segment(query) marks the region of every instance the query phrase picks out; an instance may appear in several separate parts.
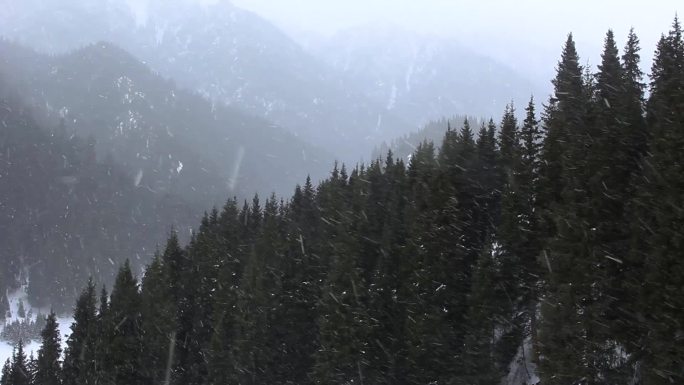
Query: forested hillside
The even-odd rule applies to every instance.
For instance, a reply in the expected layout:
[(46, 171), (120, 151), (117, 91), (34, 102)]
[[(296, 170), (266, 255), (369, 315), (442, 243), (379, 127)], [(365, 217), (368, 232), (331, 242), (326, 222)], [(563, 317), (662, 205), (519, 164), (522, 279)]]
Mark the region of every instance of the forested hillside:
[(135, 180), (119, 164), (97, 160), (94, 140), (67, 134), (64, 125), (57, 124), (46, 129), (35, 122), (32, 110), (27, 107), (0, 76), (0, 253), (3, 263), (0, 276), (0, 287), (2, 291), (2, 319), (6, 306), (5, 291), (28, 281), (29, 298), (35, 306), (50, 306), (60, 311), (70, 308), (70, 304), (90, 276), (108, 280), (116, 270), (116, 266), (129, 257), (137, 267), (145, 264), (154, 252), (155, 243), (164, 241), (164, 236), (174, 224), (180, 229), (187, 228), (195, 217), (187, 202), (177, 195), (157, 194), (136, 185)]
[(110, 157), (124, 166), (132, 176), (140, 174), (140, 184), (155, 191), (178, 194), (197, 204), (198, 209), (222, 202), (226, 194), (249, 197), (256, 192), (267, 193), (289, 191), (292, 184), (309, 174), (320, 177), (325, 175), (333, 157), (319, 148), (305, 142), (272, 123), (228, 106), (218, 105), (193, 93), (177, 88), (172, 81), (164, 79), (127, 52), (110, 43), (100, 42), (64, 55), (47, 56), (2, 40), (0, 44), (0, 71), (31, 107), (47, 116), (47, 123), (54, 124), (62, 118), (67, 133), (96, 138), (96, 147), (101, 158)]
[[(571, 34), (567, 38), (553, 83), (555, 92), (540, 115), (531, 100), (520, 123), (508, 107), (499, 123), (475, 129), (466, 120), (459, 129), (448, 129), (437, 152), (433, 143), (420, 144), (407, 165), (389, 152), (385, 160), (349, 168), (340, 165), (317, 187), (308, 180), (287, 200), (254, 198), (250, 204), (229, 199), (223, 208), (206, 214), (192, 240), (183, 248), (174, 233), (138, 282), (128, 263), (121, 267), (110, 297), (105, 291), (98, 302), (94, 283), (88, 285), (77, 302), (72, 335), (68, 339), (63, 364), (59, 364), (54, 324), (49, 319), (38, 361), (27, 360), (20, 347), (2, 372), (5, 385), (31, 383), (21, 373), (31, 373), (32, 378), (62, 378), (65, 384), (99, 383), (262, 384), (498, 384), (517, 366), (526, 365), (525, 376), (510, 384), (675, 384), (684, 382), (684, 352), (682, 341), (684, 263), (681, 258), (683, 189), (681, 159), (684, 136), (684, 42), (678, 20), (659, 42), (648, 88), (639, 69), (639, 42), (632, 32), (620, 54), (611, 31), (607, 33), (600, 67), (594, 74), (582, 66)], [(520, 357), (530, 346), (533, 358)]]
[[(414, 127), (423, 125), (434, 119), (455, 114), (493, 117), (512, 100), (526, 100), (532, 93), (545, 96), (549, 89), (545, 84), (546, 79), (529, 80), (513, 69), (489, 57), (479, 54), (455, 39), (441, 39), (435, 36), (427, 36), (404, 30), (396, 26), (373, 25), (355, 28), (340, 32), (312, 50), (346, 77), (347, 81), (384, 107), (385, 111), (400, 117)], [(398, 136), (402, 133), (395, 130), (394, 134)]]
[(390, 150), (398, 158), (408, 161), (420, 144), (424, 142), (432, 142), (438, 147), (446, 131), (452, 127), (458, 127), (467, 119), (473, 125), (479, 126), (485, 123), (476, 118), (456, 115), (449, 118), (443, 118), (431, 121), (418, 131), (410, 133), (394, 139), (388, 143), (384, 142), (373, 149), (371, 159), (382, 159)]
[[(196, 91), (221, 105), (226, 104), (284, 127), (292, 133), (341, 157), (354, 161), (371, 149), (377, 140), (395, 136), (413, 128), (392, 112), (384, 110), (384, 103), (366, 97), (365, 90), (350, 82), (344, 82), (336, 71), (303, 49), (272, 23), (227, 1), (212, 1), (202, 5), (192, 0), (151, 0), (147, 1), (107, 0), (63, 0), (56, 2), (25, 0), (7, 5), (7, 12), (0, 14), (0, 35), (45, 52), (62, 54), (99, 40), (110, 41), (144, 61), (163, 76), (172, 78), (183, 88)], [(39, 20), (42, 28), (34, 28)]]
[(230, 107), (217, 106), (197, 95), (179, 89), (124, 51), (108, 43), (97, 43), (66, 55), (48, 56), (0, 39), (0, 89), (3, 105), (2, 137), (3, 155), (2, 210), (6, 213), (0, 219), (3, 266), (0, 270), (2, 290), (30, 282), (29, 297), (35, 306), (52, 306), (57, 310), (68, 309), (89, 276), (109, 282), (120, 263), (130, 257), (136, 272), (149, 262), (156, 246), (162, 243), (174, 225), (182, 232), (182, 239), (187, 239), (189, 225), (200, 218), (202, 209), (222, 203), (227, 195), (247, 197), (257, 192), (284, 191), (308, 174), (318, 178), (325, 175), (333, 157), (270, 123)]

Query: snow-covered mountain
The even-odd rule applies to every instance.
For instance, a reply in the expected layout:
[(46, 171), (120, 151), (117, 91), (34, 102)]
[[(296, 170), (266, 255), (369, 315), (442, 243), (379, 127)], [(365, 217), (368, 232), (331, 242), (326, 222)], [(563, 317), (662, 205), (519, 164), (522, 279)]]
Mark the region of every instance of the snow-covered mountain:
[(367, 98), (354, 82), (347, 82), (326, 64), (308, 53), (274, 25), (256, 15), (225, 2), (205, 6), (193, 1), (155, 1), (143, 2), (68, 0), (41, 5), (39, 1), (29, 0), (9, 6), (11, 11), (0, 17), (0, 34), (43, 51), (58, 52), (75, 48), (92, 42), (84, 39), (94, 39), (112, 41), (144, 61), (163, 76), (172, 78), (182, 87), (197, 90), (215, 100), (232, 105), (285, 127), (306, 140), (337, 151), (337, 155), (353, 153), (355, 157), (365, 154), (378, 139), (393, 137), (412, 128), (397, 118), (380, 103)]
[(526, 104), (532, 94), (540, 96), (544, 93), (544, 88), (520, 75), (510, 68), (488, 57), (482, 56), (453, 40), (413, 33), (392, 25), (376, 25), (355, 28), (338, 33), (325, 43), (311, 49), (333, 67), (340, 71), (367, 95), (384, 106), (385, 110), (396, 114), (412, 125), (422, 125), (433, 119), (460, 114), (487, 117), (499, 117), (506, 104), (512, 101), (521, 106)]
[(48, 57), (0, 40), (0, 75), (6, 75), (9, 83), (21, 92), (27, 102), (39, 110), (43, 108), (54, 125), (61, 117), (67, 132), (95, 139), (98, 153), (102, 158), (109, 157), (129, 170), (136, 184), (155, 191), (176, 194), (203, 205), (220, 204), (231, 194), (243, 197), (259, 192), (264, 195), (274, 192), (288, 194), (293, 185), (304, 180), (309, 173), (316, 178), (325, 174), (332, 163), (333, 157), (265, 120), (228, 106), (215, 105), (198, 95), (179, 89), (153, 72), (145, 65), (125, 51), (109, 43), (97, 43), (67, 54)]

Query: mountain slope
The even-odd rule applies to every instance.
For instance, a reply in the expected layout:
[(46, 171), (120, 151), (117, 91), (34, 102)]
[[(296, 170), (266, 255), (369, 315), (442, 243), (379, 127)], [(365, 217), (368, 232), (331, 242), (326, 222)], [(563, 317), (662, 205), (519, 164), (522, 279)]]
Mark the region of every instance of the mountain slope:
[(545, 89), (524, 78), (513, 70), (490, 58), (480, 55), (452, 40), (429, 36), (423, 36), (391, 26), (371, 26), (351, 29), (339, 33), (323, 44), (312, 49), (332, 66), (342, 72), (375, 101), (382, 103), (386, 111), (397, 114), (404, 120), (415, 126), (426, 124), (430, 120), (455, 114), (471, 114), (477, 116), (499, 116), (507, 103), (513, 100), (520, 105), (527, 102), (531, 94), (542, 95)]
[(365, 154), (378, 139), (393, 137), (412, 128), (384, 108), (382, 103), (369, 99), (357, 85), (341, 79), (336, 71), (307, 53), (297, 44), (270, 23), (256, 15), (225, 2), (203, 7), (192, 1), (159, 1), (137, 2), (130, 10), (123, 0), (99, 2), (84, 0), (66, 0), (45, 5), (30, 0), (10, 6), (9, 16), (0, 17), (0, 34), (48, 52), (59, 52), (89, 43), (84, 37), (113, 41), (146, 62), (163, 75), (174, 79), (183, 87), (196, 90), (222, 103), (227, 103), (274, 122), (307, 140), (335, 151), (337, 156), (352, 159)]
[(51, 305), (57, 310), (65, 310), (89, 276), (108, 282), (117, 264), (130, 257), (134, 266), (141, 266), (153, 252), (153, 246), (162, 241), (171, 224), (184, 230), (196, 219), (193, 208), (178, 196), (155, 193), (139, 187), (122, 167), (114, 163), (97, 161), (93, 142), (74, 135), (67, 135), (59, 125), (45, 130), (33, 118), (34, 112), (23, 103), (0, 75), (0, 246), (0, 258), (3, 262), (0, 272), (0, 290), (28, 282), (29, 297), (36, 306)]
[(0, 73), (7, 73), (13, 84), (33, 107), (45, 109), (52, 121), (63, 118), (67, 132), (96, 139), (99, 153), (121, 164), (137, 179), (137, 183), (154, 191), (177, 194), (206, 206), (222, 202), (227, 195), (250, 196), (255, 192), (267, 194), (273, 191), (283, 194), (309, 173), (316, 177), (324, 175), (332, 157), (264, 120), (250, 116), (234, 108), (215, 105), (197, 95), (179, 89), (153, 72), (126, 52), (109, 43), (94, 44), (69, 54), (47, 57), (3, 41), (0, 45)]

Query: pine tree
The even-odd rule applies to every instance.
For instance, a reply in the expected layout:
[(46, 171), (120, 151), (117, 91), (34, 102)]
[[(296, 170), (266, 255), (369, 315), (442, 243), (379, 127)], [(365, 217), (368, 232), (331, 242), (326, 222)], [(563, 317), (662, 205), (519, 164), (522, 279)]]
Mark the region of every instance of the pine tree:
[(643, 73), (640, 66), (640, 51), (639, 40), (633, 29), (631, 29), (622, 56), (622, 71), (624, 78), (623, 83), (625, 88), (623, 105), (625, 113), (624, 120), (627, 125), (626, 129), (626, 146), (630, 150), (629, 157), (629, 164), (625, 166), (634, 172), (639, 169), (642, 159), (646, 152), (649, 137), (644, 116), (645, 111)]
[(61, 339), (55, 312), (51, 312), (47, 317), (46, 325), (41, 333), (42, 341), (41, 348), (39, 349), (35, 373), (34, 385), (61, 385), (62, 372), (60, 362), (61, 354), (62, 350), (61, 345)]
[[(582, 125), (582, 115), (583, 107), (581, 103), (583, 91), (582, 80), (582, 71), (572, 34), (570, 34), (565, 44), (561, 58), (557, 68), (557, 75), (553, 81), (554, 89), (554, 94), (550, 99), (545, 111), (544, 121), (545, 139), (543, 144), (539, 191), (539, 206), (544, 211), (548, 211), (553, 204), (561, 201), (561, 193), (564, 187), (563, 177), (563, 166), (567, 156), (565, 143), (569, 142), (569, 137), (572, 131), (578, 131), (578, 126)], [(554, 231), (553, 220), (548, 217), (548, 213), (542, 212), (542, 218), (550, 236)]]
[[(219, 247), (221, 243), (219, 236), (218, 212), (215, 208), (210, 214), (205, 213), (198, 232), (194, 236), (186, 250), (189, 264), (184, 276), (185, 284), (185, 296), (188, 300), (184, 302), (179, 320), (179, 335), (183, 340), (182, 349), (179, 353), (179, 359), (182, 363), (180, 381), (187, 384), (203, 384), (209, 374), (208, 361), (205, 356), (205, 351), (209, 348), (214, 331), (212, 325), (218, 316), (214, 308), (214, 295), (218, 289), (218, 271), (217, 267), (221, 261), (222, 257)], [(250, 212), (247, 226), (254, 231), (260, 227), (261, 215), (258, 196), (255, 196), (253, 202), (256, 212)]]
[(110, 303), (104, 323), (104, 334), (106, 350), (104, 360), (107, 364), (103, 369), (103, 379), (105, 383), (134, 385), (143, 383), (141, 354), (143, 350), (140, 324), (141, 304), (137, 281), (132, 275), (130, 264), (127, 260), (117, 274), (112, 291)]
[(37, 360), (34, 355), (33, 352), (31, 352), (27, 361), (27, 371), (29, 378), (29, 384), (33, 384), (35, 383), (35, 379), (37, 368)]
[[(498, 273), (499, 269), (495, 260), (496, 250), (490, 245), (481, 252), (473, 272), (473, 279), (472, 288), (469, 298), (468, 314), (465, 326), (467, 330), (462, 361), (463, 371), (455, 382), (461, 384), (499, 384), (507, 365), (512, 357), (499, 357), (497, 351), (497, 344), (501, 344), (501, 341), (497, 341), (496, 330), (504, 327), (498, 321), (510, 316), (509, 312), (501, 312), (507, 294), (505, 291)], [(513, 346), (517, 349), (515, 342)]]
[(482, 244), (480, 220), (484, 211), (475, 204), (479, 189), (474, 176), (478, 171), (478, 153), (469, 124), (466, 120), (460, 134), (447, 130), (438, 157), (439, 168), (433, 180), (429, 182), (431, 201), (419, 222), (423, 224), (414, 235), (411, 248), (415, 251), (419, 260), (412, 289), (411, 300), (416, 302), (410, 307), (412, 319), (408, 335), (410, 345), (408, 358), (416, 370), (410, 373), (410, 383), (423, 383), (448, 381), (459, 376), (463, 369), (461, 360), (465, 335), (464, 322), (467, 311), (467, 296), (470, 291), (472, 269)]
[(543, 226), (548, 226), (547, 244), (543, 254), (548, 267), (547, 288), (541, 309), (543, 322), (540, 326), (538, 342), (543, 358), (540, 363), (540, 374), (544, 383), (561, 384), (593, 377), (587, 363), (575, 359), (569, 351), (586, 357), (589, 347), (583, 337), (586, 331), (581, 315), (585, 313), (585, 303), (589, 298), (586, 272), (592, 270), (592, 264), (587, 236), (590, 232), (584, 219), (588, 214), (586, 181), (587, 177), (587, 156), (590, 140), (587, 111), (589, 103), (589, 85), (585, 84), (572, 35), (569, 35), (558, 66), (557, 75), (553, 82), (555, 89), (545, 119), (547, 130), (542, 157), (544, 166), (541, 175), (540, 192)]
[(5, 362), (3, 366), (0, 378), (0, 385), (11, 385), (11, 362), (9, 357)]
[(190, 310), (194, 299), (192, 296), (192, 288), (188, 279), (188, 272), (191, 268), (190, 261), (187, 255), (187, 251), (182, 249), (176, 232), (172, 231), (167, 241), (166, 246), (162, 255), (162, 262), (168, 275), (168, 284), (170, 293), (171, 301), (174, 306), (174, 321), (176, 330), (175, 337), (170, 343), (174, 347), (174, 351), (172, 367), (173, 378), (170, 379), (175, 383), (183, 383), (187, 365), (187, 348), (185, 343), (187, 335), (192, 328), (192, 314)]
[(94, 348), (96, 344), (94, 333), (97, 321), (96, 308), (95, 285), (91, 279), (76, 301), (76, 306), (74, 312), (74, 322), (71, 327), (71, 333), (67, 339), (63, 365), (64, 385), (74, 385), (95, 384), (95, 353)]
[[(496, 326), (502, 336), (496, 342), (485, 341), (492, 357), (492, 370), (501, 370), (511, 359), (524, 339), (529, 320), (525, 315), (531, 298), (525, 295), (527, 288), (523, 285), (529, 283), (524, 269), (523, 260), (530, 258), (534, 261), (528, 242), (530, 227), (529, 219), (533, 214), (531, 193), (527, 190), (530, 186), (522, 183), (532, 183), (533, 171), (525, 167), (521, 137), (513, 109), (509, 105), (504, 112), (499, 139), (501, 149), (499, 159), (502, 175), (500, 220), (496, 229), (491, 232), (491, 242), (495, 244), (489, 245), (479, 257), (480, 265), (479, 276), (471, 296), (475, 298), (490, 294), (488, 307), (474, 302), (473, 307), (482, 307), (474, 314), (476, 326), (491, 325), (494, 319), (507, 319), (511, 321)], [(525, 124), (537, 124), (527, 120), (535, 118), (528, 116)], [(486, 322), (481, 319), (485, 316), (493, 319)], [(491, 334), (491, 329), (484, 336)], [(492, 287), (482, 287), (488, 284)], [(487, 277), (492, 278), (488, 283)], [(482, 329), (479, 332), (482, 337)]]
[(168, 284), (168, 272), (160, 254), (156, 253), (151, 263), (146, 269), (142, 282), (142, 288), (140, 296), (141, 306), (141, 323), (143, 356), (142, 360), (145, 364), (142, 369), (146, 380), (156, 383), (163, 382), (166, 378), (166, 374), (169, 369), (169, 352), (175, 328), (175, 307), (171, 297), (171, 291)]
[(519, 285), (522, 295), (522, 301), (526, 314), (526, 319), (534, 329), (535, 325), (536, 309), (540, 272), (538, 261), (542, 240), (542, 235), (539, 227), (538, 202), (538, 193), (542, 137), (535, 112), (534, 98), (531, 98), (526, 109), (526, 117), (520, 130), (520, 164), (517, 173), (517, 192), (520, 196), (521, 210), (518, 214), (520, 217), (518, 222), (521, 240), (519, 253), (520, 269)]
[(235, 336), (234, 343), (232, 347), (232, 357), (234, 368), (231, 382), (254, 385), (269, 381), (271, 373), (267, 370), (272, 366), (271, 358), (272, 350), (268, 349), (269, 343), (267, 339), (269, 335), (269, 297), (267, 288), (270, 283), (266, 277), (267, 267), (263, 257), (253, 250), (250, 254), (250, 258), (247, 262), (240, 286), (236, 309), (234, 332)]
[(94, 365), (94, 380), (90, 382), (99, 383), (105, 383), (112, 380), (107, 377), (107, 373), (111, 372), (111, 363), (109, 360), (111, 334), (109, 322), (109, 295), (104, 285), (103, 285), (100, 292), (98, 310), (96, 315), (93, 336), (94, 341), (92, 344), (93, 356), (92, 360)]
[(346, 249), (354, 246), (343, 242), (336, 246), (338, 251), (335, 255), (333, 267), (327, 281), (323, 294), (318, 325), (320, 331), (321, 347), (315, 355), (316, 359), (313, 375), (316, 384), (343, 383), (353, 379), (362, 382), (367, 374), (369, 364), (371, 360), (367, 353), (371, 349), (368, 345), (371, 326), (364, 299), (366, 288), (362, 274), (356, 263), (353, 252), (346, 252)]
[(660, 39), (653, 64), (647, 118), (650, 130), (649, 154), (644, 160), (644, 176), (640, 181), (634, 202), (636, 223), (630, 263), (637, 272), (643, 268), (643, 274), (632, 277), (643, 282), (638, 292), (639, 300), (634, 309), (640, 319), (642, 328), (636, 330), (639, 343), (642, 382), (650, 384), (664, 384), (684, 381), (684, 372), (681, 364), (684, 360), (684, 350), (681, 343), (671, 337), (681, 330), (681, 321), (684, 317), (681, 292), (684, 273), (684, 265), (680, 256), (684, 218), (681, 210), (684, 185), (681, 148), (684, 144), (684, 134), (681, 129), (684, 125), (684, 43), (680, 22), (676, 18), (668, 34)]
[(217, 288), (217, 292), (214, 298), (214, 306), (217, 312), (214, 324), (214, 333), (210, 342), (209, 371), (208, 383), (217, 385), (229, 383), (233, 370), (231, 353), (234, 341), (233, 333), (237, 290), (241, 279), (243, 262), (239, 236), (241, 231), (238, 216), (237, 199), (231, 199), (226, 202), (219, 218), (219, 223), (221, 238), (221, 249), (224, 253), (219, 265)]
[(9, 374), (9, 378), (8, 385), (31, 385), (31, 374), (28, 366), (28, 362), (24, 350), (23, 342), (20, 340), (13, 353), (11, 368)]
[(323, 286), (318, 314), (318, 324), (321, 347), (315, 354), (315, 363), (312, 374), (314, 382), (318, 384), (339, 383), (352, 379), (361, 381), (368, 376), (368, 367), (371, 362), (369, 340), (372, 326), (367, 312), (368, 290), (358, 258), (360, 247), (357, 241), (356, 217), (361, 215), (363, 206), (359, 204), (345, 209), (345, 201), (350, 200), (360, 201), (361, 188), (358, 174), (358, 170), (354, 170), (348, 182), (333, 173), (333, 178), (330, 183), (321, 185), (318, 195), (321, 200), (320, 206), (324, 224), (325, 238), (330, 239), (328, 251), (332, 257), (331, 269)]

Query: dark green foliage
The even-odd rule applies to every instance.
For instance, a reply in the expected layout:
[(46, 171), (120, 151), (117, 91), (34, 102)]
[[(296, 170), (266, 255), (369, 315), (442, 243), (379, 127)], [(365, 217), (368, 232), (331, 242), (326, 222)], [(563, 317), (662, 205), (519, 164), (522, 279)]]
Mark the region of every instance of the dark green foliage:
[(11, 360), (8, 358), (4, 364), (3, 366), (1, 375), (0, 380), (0, 384), (5, 385), (10, 385), (11, 365)]
[(639, 302), (632, 308), (641, 322), (630, 337), (639, 342), (633, 344), (644, 366), (642, 370), (645, 383), (664, 384), (684, 381), (684, 351), (681, 341), (681, 321), (684, 317), (681, 292), (683, 288), (684, 264), (681, 257), (682, 227), (684, 223), (682, 212), (682, 192), (684, 188), (682, 153), (681, 149), (684, 144), (684, 68), (684, 40), (680, 23), (676, 18), (671, 30), (659, 40), (652, 70), (647, 119), (650, 137), (648, 154), (644, 159), (644, 175), (640, 179), (635, 201), (635, 241), (632, 246), (633, 254), (630, 259), (631, 279), (641, 280), (641, 287), (632, 287), (630, 293), (638, 296)]
[[(474, 133), (467, 119), (457, 131), (449, 123), (438, 151), (432, 142), (420, 143), (406, 165), (389, 150), (386, 158), (348, 170), (337, 165), (316, 188), (309, 177), (287, 202), (272, 195), (263, 202), (258, 195), (240, 207), (234, 197), (221, 209), (206, 213), (190, 241), (182, 247), (174, 231), (146, 270), (141, 292), (127, 262), (119, 271), (110, 301), (103, 290), (98, 313), (92, 281), (79, 298), (62, 368), (64, 384), (365, 384), (416, 384), (499, 385), (510, 370), (534, 363), (543, 384), (620, 385), (630, 383), (649, 385), (680, 383), (684, 378), (682, 340), (682, 237), (684, 117), (684, 40), (677, 20), (670, 33), (659, 41), (648, 102), (644, 102), (637, 37), (631, 32), (622, 57), (609, 30), (601, 62), (595, 75), (582, 68), (571, 35), (565, 45), (550, 100), (540, 124), (530, 99), (520, 126), (512, 105), (505, 109), (499, 129), (491, 118)], [(13, 384), (21, 364), (32, 377), (31, 365), (18, 352), (3, 370), (2, 384)], [(43, 334), (46, 341), (35, 366), (36, 380), (45, 366), (45, 351), (54, 355), (54, 334)], [(54, 331), (53, 318), (45, 329)]]
[(155, 383), (159, 383), (165, 380), (167, 370), (171, 364), (168, 357), (170, 348), (173, 343), (175, 327), (175, 309), (170, 290), (168, 265), (164, 261), (159, 253), (156, 253), (152, 263), (147, 267), (142, 282), (142, 288), (140, 296), (141, 306), (141, 313), (140, 318), (142, 334), (142, 360), (144, 364), (141, 370), (143, 377)]
[(55, 313), (51, 312), (47, 317), (45, 326), (41, 333), (42, 341), (41, 347), (38, 353), (33, 384), (36, 385), (60, 385), (62, 377), (61, 356), (62, 349), (60, 344), (61, 340)]
[(138, 284), (131, 271), (130, 265), (127, 261), (120, 269), (116, 277), (107, 311), (101, 322), (101, 334), (97, 336), (99, 343), (98, 347), (102, 356), (99, 361), (96, 378), (106, 384), (128, 384), (135, 385), (144, 384), (142, 355), (141, 304)]
[(27, 359), (24, 349), (24, 345), (22, 341), (19, 341), (13, 351), (12, 357), (5, 362), (2, 371), (2, 376), (0, 379), (0, 384), (5, 385), (29, 385), (33, 384), (33, 372), (31, 366), (31, 360)]
[(74, 322), (71, 327), (71, 333), (67, 339), (64, 355), (63, 370), (63, 381), (64, 385), (77, 385), (94, 384), (96, 365), (96, 359), (97, 355), (95, 349), (97, 345), (95, 333), (97, 324), (96, 303), (97, 303), (94, 284), (91, 279), (88, 284), (76, 301), (76, 306), (74, 312)]
[(31, 265), (28, 286), (28, 299), (35, 306), (52, 305), (57, 312), (69, 309), (82, 284), (91, 275), (103, 279), (114, 273), (112, 262), (120, 261), (122, 255), (146, 255), (145, 249), (154, 238), (155, 228), (164, 228), (188, 208), (175, 197), (157, 195), (149, 190), (136, 188), (133, 178), (119, 165), (97, 160), (93, 148), (95, 142), (62, 132), (65, 127), (50, 124), (40, 127), (41, 114), (30, 109), (14, 95), (13, 90), (0, 75), (0, 119), (4, 122), (0, 136), (0, 152), (5, 160), (9, 156), (12, 161), (0, 162), (2, 206), (0, 210), (0, 241), (6, 260), (0, 272), (3, 293), (17, 285), (21, 270)]
[(244, 197), (254, 192), (287, 191), (301, 178), (312, 172), (317, 177), (325, 174), (331, 156), (267, 121), (178, 88), (126, 52), (108, 43), (91, 44), (75, 52), (57, 56), (45, 56), (0, 39), (0, 119), (6, 123), (0, 136), (0, 154), (14, 161), (0, 163), (0, 174), (5, 182), (0, 186), (3, 202), (0, 212), (0, 252), (8, 257), (0, 272), (0, 286), (14, 288), (19, 271), (30, 266), (29, 299), (36, 306), (52, 306), (60, 312), (68, 309), (80, 290), (78, 286), (90, 276), (109, 285), (117, 267), (128, 256), (135, 271), (151, 260), (154, 243), (162, 242), (171, 224), (183, 230), (182, 239), (203, 209), (219, 202), (227, 190)]

